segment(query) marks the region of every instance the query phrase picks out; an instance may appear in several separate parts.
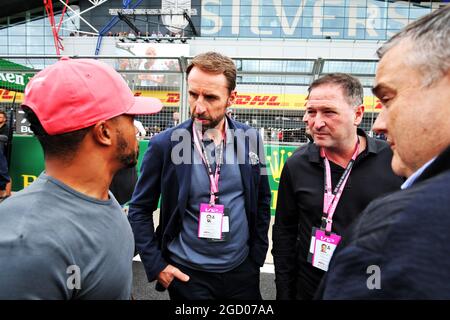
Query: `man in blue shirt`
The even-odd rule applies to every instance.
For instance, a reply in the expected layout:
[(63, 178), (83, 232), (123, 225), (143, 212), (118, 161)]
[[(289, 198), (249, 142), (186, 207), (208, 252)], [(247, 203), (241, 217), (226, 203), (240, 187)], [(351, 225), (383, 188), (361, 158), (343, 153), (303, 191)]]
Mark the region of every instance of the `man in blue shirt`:
[[(236, 94), (236, 68), (232, 59), (213, 52), (208, 52), (194, 57), (187, 69), (187, 78), (191, 119), (161, 133), (151, 139), (141, 167), (141, 174), (129, 207), (129, 218), (135, 237), (136, 246), (144, 265), (149, 281), (157, 280), (157, 289), (168, 288), (171, 299), (177, 300), (198, 299), (261, 299), (259, 287), (259, 268), (263, 265), (268, 247), (268, 231), (270, 216), (270, 191), (267, 177), (263, 170), (264, 155), (262, 142), (256, 130), (235, 121), (225, 116), (226, 108), (232, 104)], [(159, 228), (154, 230), (152, 214), (157, 208), (161, 195)]]

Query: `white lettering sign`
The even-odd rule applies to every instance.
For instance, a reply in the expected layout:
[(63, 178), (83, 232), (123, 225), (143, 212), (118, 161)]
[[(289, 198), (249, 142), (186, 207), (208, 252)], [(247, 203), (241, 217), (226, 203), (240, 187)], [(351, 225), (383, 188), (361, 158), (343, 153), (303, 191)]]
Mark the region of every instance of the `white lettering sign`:
[[(361, 1), (355, 0), (350, 6), (346, 0), (302, 0), (286, 2), (282, 0), (203, 0), (202, 5), (202, 35), (213, 36), (237, 36), (242, 35), (260, 37), (286, 37), (311, 38), (368, 39), (375, 39), (380, 40), (385, 39), (400, 29), (409, 22), (407, 9), (411, 8), (415, 10), (414, 16), (418, 16), (417, 11), (422, 10), (424, 15), (430, 12), (430, 8), (422, 8), (408, 2), (388, 3), (373, 0)], [(232, 8), (226, 13), (220, 8)]]

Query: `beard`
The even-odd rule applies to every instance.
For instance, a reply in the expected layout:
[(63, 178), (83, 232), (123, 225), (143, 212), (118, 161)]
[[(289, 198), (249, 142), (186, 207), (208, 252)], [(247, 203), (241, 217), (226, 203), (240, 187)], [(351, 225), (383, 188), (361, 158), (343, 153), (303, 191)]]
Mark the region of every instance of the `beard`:
[(122, 132), (118, 132), (118, 136), (117, 153), (117, 159), (120, 163), (122, 166), (122, 168), (130, 168), (135, 167), (138, 161), (139, 151), (139, 146), (136, 150), (132, 150), (129, 146), (129, 143), (124, 139), (121, 133)]
[[(220, 116), (222, 117), (214, 118), (203, 116), (201, 116), (197, 114), (193, 114), (192, 113), (191, 118), (194, 122), (198, 128), (201, 128), (202, 133), (210, 129), (216, 128), (223, 119), (224, 119), (225, 115)], [(195, 122), (196, 118), (198, 120), (206, 120), (209, 122), (207, 123), (200, 122)]]

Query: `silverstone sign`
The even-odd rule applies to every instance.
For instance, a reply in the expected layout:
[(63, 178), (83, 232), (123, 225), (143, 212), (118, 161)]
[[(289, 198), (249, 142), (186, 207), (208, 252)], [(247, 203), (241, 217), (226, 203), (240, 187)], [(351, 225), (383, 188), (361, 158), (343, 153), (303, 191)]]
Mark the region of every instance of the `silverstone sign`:
[(367, 0), (216, 0), (203, 0), (202, 5), (202, 27), (201, 32), (202, 36), (238, 37), (311, 38), (362, 39), (385, 39), (391, 36), (411, 21), (430, 12), (438, 2), (431, 7), (421, 6), (404, 1), (398, 2)]

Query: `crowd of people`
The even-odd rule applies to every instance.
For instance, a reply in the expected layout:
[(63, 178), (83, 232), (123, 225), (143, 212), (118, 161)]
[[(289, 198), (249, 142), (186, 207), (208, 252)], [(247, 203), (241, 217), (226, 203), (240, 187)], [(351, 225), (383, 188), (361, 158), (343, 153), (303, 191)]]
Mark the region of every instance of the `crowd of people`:
[[(271, 196), (265, 163), (263, 143), (257, 130), (232, 118), (227, 112), (236, 97), (236, 68), (232, 59), (217, 52), (201, 53), (192, 59), (186, 69), (188, 98), (191, 118), (179, 124), (179, 115), (173, 115), (174, 124), (150, 140), (130, 202), (128, 217), (108, 189), (116, 172), (137, 164), (138, 146), (134, 116), (159, 112), (163, 106), (158, 99), (134, 96), (124, 80), (114, 69), (96, 60), (64, 58), (40, 72), (28, 82), (22, 107), (44, 151), (45, 170), (36, 181), (0, 204), (0, 299), (131, 299), (132, 257), (139, 253), (149, 282), (155, 282), (157, 290), (168, 290), (171, 300), (260, 300), (260, 267), (264, 264), (270, 241), (273, 245), (277, 299), (450, 299), (450, 244), (448, 232), (450, 221), (450, 10), (448, 5), (412, 22), (378, 49), (380, 59), (372, 91), (383, 105), (373, 129), (388, 140), (374, 139), (358, 128), (364, 113), (362, 85), (356, 78), (343, 73), (329, 74), (315, 80), (309, 87), (304, 121), (311, 141), (297, 150), (287, 161), (281, 175), (272, 239), (268, 238)], [(153, 215), (159, 206), (159, 224), (155, 230)]]

